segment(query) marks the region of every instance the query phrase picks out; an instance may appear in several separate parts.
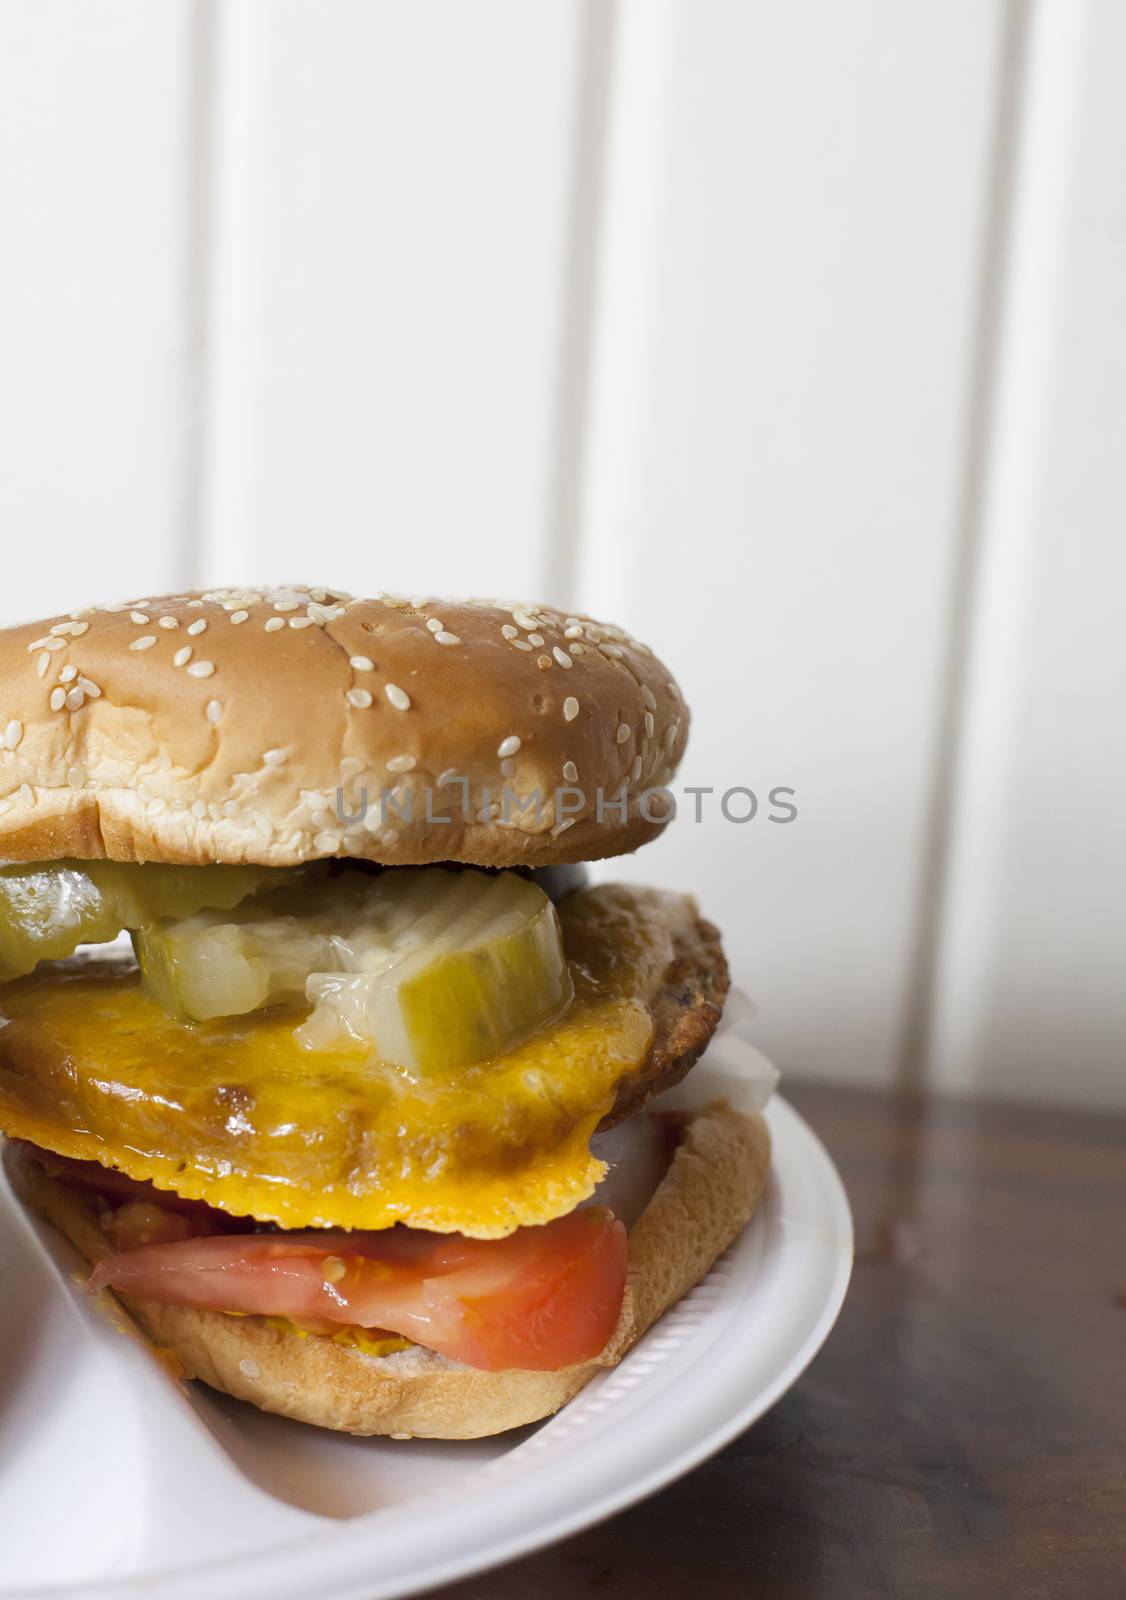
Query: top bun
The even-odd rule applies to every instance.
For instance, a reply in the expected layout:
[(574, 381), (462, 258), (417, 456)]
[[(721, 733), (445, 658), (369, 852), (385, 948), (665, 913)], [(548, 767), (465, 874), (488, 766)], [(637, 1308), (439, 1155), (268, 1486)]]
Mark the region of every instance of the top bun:
[(215, 862), (289, 865), (339, 855), (401, 865), (451, 860), (486, 866), (565, 864), (623, 853), (658, 835), (673, 811), (670, 796), (651, 792), (670, 782), (687, 742), (688, 714), (678, 687), (651, 652), (619, 629), (545, 607), (383, 596), (360, 600), (335, 589), (296, 587), (282, 589), (216, 590), (86, 609), (0, 632), (0, 855), (12, 861), (70, 857), (193, 864)]

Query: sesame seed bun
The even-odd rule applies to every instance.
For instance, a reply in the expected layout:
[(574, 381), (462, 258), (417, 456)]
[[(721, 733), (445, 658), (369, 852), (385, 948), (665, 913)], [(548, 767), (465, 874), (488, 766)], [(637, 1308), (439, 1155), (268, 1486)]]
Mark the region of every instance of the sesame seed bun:
[[(324, 1338), (283, 1331), (259, 1316), (238, 1317), (140, 1300), (121, 1301), (165, 1358), (174, 1358), (181, 1372), (268, 1411), (347, 1433), (446, 1438), (478, 1438), (538, 1420), (558, 1410), (601, 1370), (616, 1365), (643, 1333), (702, 1277), (749, 1220), (763, 1193), (769, 1168), (770, 1138), (763, 1118), (740, 1113), (716, 1101), (690, 1116), (667, 1172), (630, 1233), (626, 1294), (616, 1330), (597, 1359), (556, 1372), (484, 1371), (470, 1368), (416, 1346), (387, 1356), (371, 1356)], [(75, 1188), (52, 1179), (26, 1151), (10, 1149), (5, 1160), (15, 1187), (33, 1208), (55, 1225), (92, 1265), (110, 1251), (93, 1206)]]
[(669, 796), (648, 793), (670, 782), (687, 742), (688, 713), (677, 686), (653, 653), (617, 628), (546, 608), (399, 598), (357, 599), (334, 590), (298, 587), (284, 590), (220, 590), (89, 609), (0, 632), (0, 855), (12, 860), (91, 858), (188, 864), (215, 862), (289, 865), (337, 855), (402, 865), (449, 860), (494, 867), (577, 862), (628, 852), (658, 834), (672, 815)]

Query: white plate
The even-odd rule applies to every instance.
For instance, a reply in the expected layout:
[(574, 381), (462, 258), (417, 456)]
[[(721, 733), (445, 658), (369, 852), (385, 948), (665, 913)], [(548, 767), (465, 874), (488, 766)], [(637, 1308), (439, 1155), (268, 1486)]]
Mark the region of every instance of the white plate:
[(268, 1416), (194, 1385), (190, 1400), (138, 1343), (97, 1312), (73, 1280), (76, 1260), (48, 1229), (37, 1229), (5, 1191), (0, 1203), (0, 1596), (51, 1595), (98, 1600), (143, 1594), (161, 1600), (347, 1600), (402, 1596), (493, 1566), (580, 1529), (648, 1495), (709, 1456), (758, 1417), (796, 1380), (828, 1334), (843, 1299), (853, 1258), (851, 1220), (842, 1184), (826, 1152), (799, 1115), (776, 1097), (765, 1111), (774, 1141), (772, 1179), (753, 1224), (704, 1281), (656, 1326), (618, 1368), (598, 1378), (559, 1415), (538, 1427), (475, 1443), (351, 1439)]

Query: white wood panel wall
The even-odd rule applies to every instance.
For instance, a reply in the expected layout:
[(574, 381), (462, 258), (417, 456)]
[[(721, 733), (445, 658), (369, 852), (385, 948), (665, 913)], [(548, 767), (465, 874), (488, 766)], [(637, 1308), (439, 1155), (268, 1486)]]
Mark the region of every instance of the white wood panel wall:
[(316, 568), (348, 587), (517, 595), (539, 591), (547, 574), (554, 450), (559, 433), (571, 257), (572, 165), (579, 138), (588, 11), (573, 0), (428, 1), (407, 7), (396, 0), (240, 0), (219, 12), (220, 125), (216, 160), (238, 174), (223, 217), (239, 231), (235, 248), (220, 236), (214, 258), (217, 298), (227, 307), (214, 356), (231, 387), (209, 495), (207, 577), (285, 581)]
[(2, 0), (0, 16), (0, 543), (3, 553), (0, 619), (7, 622), (95, 597), (185, 583), (191, 569), (198, 413), (196, 402), (200, 304), (196, 291), (199, 203), (196, 163), (200, 129), (197, 15), (185, 0), (149, 5), (127, 0)]
[[(686, 820), (621, 871), (694, 890), (725, 929), (737, 976), (758, 999), (763, 1040), (788, 1071), (1105, 1103), (1126, 1098), (1123, 879), (1122, 429), (1126, 366), (1123, 236), (1126, 15), (1116, 0), (539, 0), (9, 0), (0, 1), (0, 518), (6, 567), (0, 619), (166, 585), (318, 576), (350, 587), (538, 595), (612, 614), (668, 655), (696, 712), (685, 783), (755, 789), (764, 813), (749, 824)], [(797, 821), (765, 821), (772, 785), (797, 789)]]
[[(959, 522), (1005, 13), (976, 3), (935, 7), (854, 0), (845, 8), (673, 0), (657, 8), (638, 0), (623, 9), (620, 118), (614, 127), (581, 599), (650, 632), (677, 665), (695, 718), (685, 781), (718, 789), (746, 784), (762, 801), (760, 815), (743, 826), (724, 821), (713, 798), (704, 825), (684, 822), (626, 870), (693, 888), (726, 931), (735, 971), (760, 1006), (762, 1038), (785, 1068), (885, 1080), (905, 1071), (921, 906), (961, 528)], [(775, 784), (795, 787), (799, 814), (792, 824), (770, 824), (765, 796)]]
[(1015, 167), (1013, 230), (1005, 279), (980, 540), (980, 575), (970, 622), (958, 772), (933, 1015), (931, 1078), (942, 1085), (1044, 1099), (1126, 1105), (1126, 259), (1126, 7), (1111, 0), (1037, 7), (1030, 29), (1021, 134)]

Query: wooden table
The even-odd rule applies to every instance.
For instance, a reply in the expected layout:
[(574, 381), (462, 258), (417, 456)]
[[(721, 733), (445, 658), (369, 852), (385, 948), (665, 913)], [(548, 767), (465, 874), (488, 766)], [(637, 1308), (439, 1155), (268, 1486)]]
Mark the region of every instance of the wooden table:
[(440, 1592), (445, 1600), (566, 1600), (576, 1596), (861, 1600), (884, 1596), (970, 1600), (1126, 1600), (1126, 1118), (993, 1107), (790, 1083), (787, 1095), (823, 1137), (844, 1175), (856, 1221), (858, 1260), (839, 1324), (805, 1376), (775, 1409), (714, 1460), (653, 1499), (552, 1549)]

